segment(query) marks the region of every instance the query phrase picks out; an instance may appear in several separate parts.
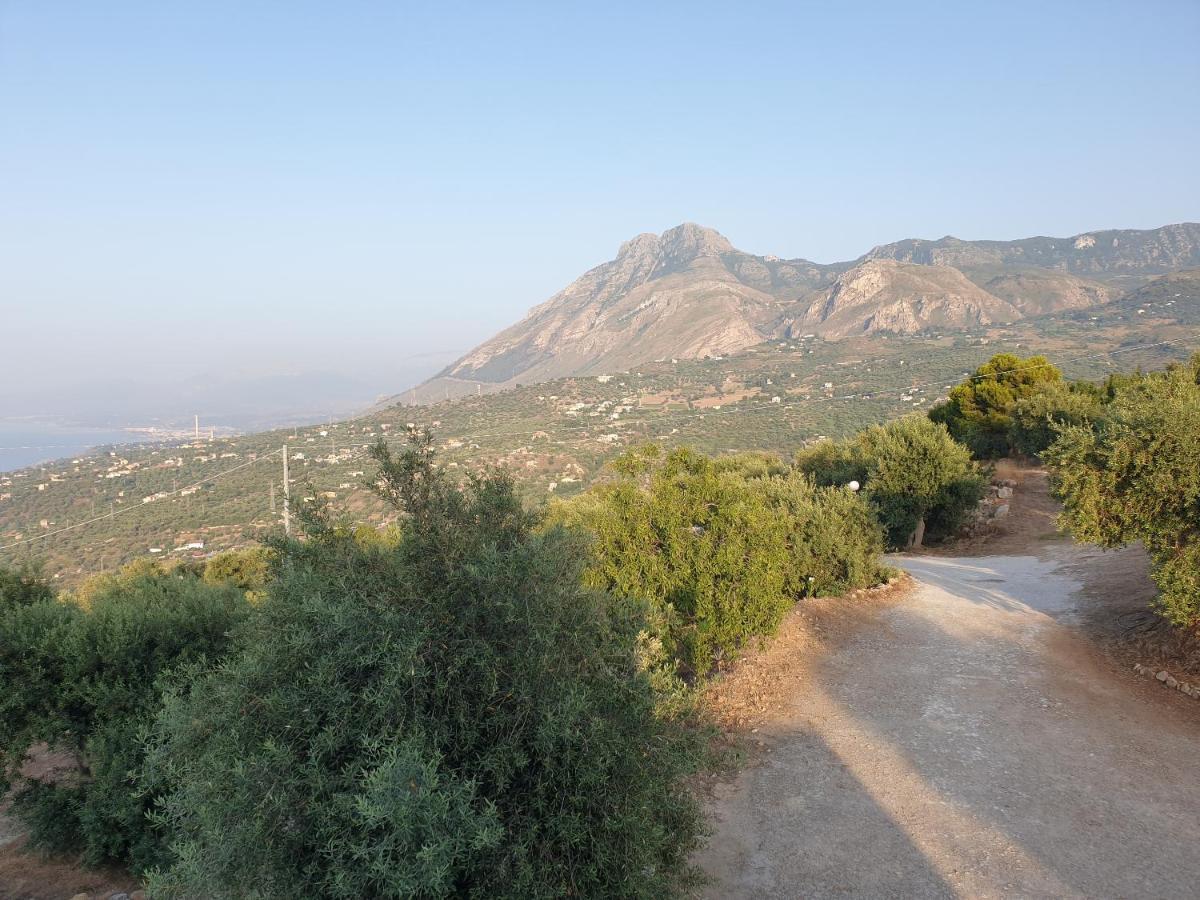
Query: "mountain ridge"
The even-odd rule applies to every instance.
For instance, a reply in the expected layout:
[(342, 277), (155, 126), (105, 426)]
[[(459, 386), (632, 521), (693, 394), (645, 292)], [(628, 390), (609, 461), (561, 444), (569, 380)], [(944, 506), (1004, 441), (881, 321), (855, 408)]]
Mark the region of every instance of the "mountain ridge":
[(643, 232), (622, 243), (613, 259), (592, 268), (509, 327), (485, 341), (407, 395), (422, 402), (574, 375), (622, 371), (655, 359), (705, 357), (738, 352), (763, 341), (804, 331), (829, 340), (880, 332), (912, 334), (934, 329), (955, 329), (1107, 303), (1159, 275), (1200, 265), (1200, 223), (1185, 222), (1146, 230), (1099, 230), (1064, 238), (1036, 237), (1007, 241), (968, 241), (948, 236), (936, 240), (910, 239), (876, 246), (854, 260), (829, 264), (746, 253), (714, 229), (687, 222), (658, 234)]

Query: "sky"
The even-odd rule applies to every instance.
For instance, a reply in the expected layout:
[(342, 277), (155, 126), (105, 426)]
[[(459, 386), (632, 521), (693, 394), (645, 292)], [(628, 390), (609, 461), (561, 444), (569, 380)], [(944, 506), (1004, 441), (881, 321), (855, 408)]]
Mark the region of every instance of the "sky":
[(169, 397), (180, 385), (316, 373), (351, 381), (373, 396), (401, 390), (521, 316), (635, 235), (693, 221), (716, 228), (744, 251), (829, 262), (857, 257), (874, 245), (908, 237), (1012, 238), (1200, 220), (1200, 1), (977, 3), (547, 3), (89, 2), (0, 0), (0, 414), (60, 414), (135, 383)]

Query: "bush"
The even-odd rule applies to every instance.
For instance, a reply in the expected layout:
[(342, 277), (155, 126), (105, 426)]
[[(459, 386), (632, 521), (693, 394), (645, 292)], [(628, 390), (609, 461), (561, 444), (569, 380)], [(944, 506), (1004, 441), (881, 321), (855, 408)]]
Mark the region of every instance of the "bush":
[(204, 565), (203, 580), (212, 584), (231, 584), (246, 592), (251, 592), (258, 597), (274, 575), (275, 556), (267, 547), (255, 546), (223, 552), (211, 558)]
[(1015, 401), (1010, 409), (1009, 446), (1014, 452), (1027, 456), (1038, 456), (1052, 444), (1063, 426), (1085, 425), (1098, 419), (1104, 412), (1100, 390), (1090, 383), (1048, 382), (1035, 393)]
[(960, 527), (982, 496), (987, 479), (974, 462), (968, 449), (953, 440), (945, 427), (920, 416), (908, 416), (880, 426), (872, 426), (843, 442), (824, 441), (797, 453), (795, 466), (823, 485), (844, 485), (853, 480), (861, 483), (863, 496), (874, 510), (885, 531), (889, 546), (899, 548), (922, 541), (925, 536), (935, 540), (949, 536)]
[(1054, 489), (1065, 505), (1060, 520), (1078, 539), (1112, 547), (1141, 539), (1152, 557), (1152, 574), (1161, 591), (1157, 601), (1160, 612), (1174, 624), (1200, 627), (1200, 382), (1200, 354), (1189, 367), (1177, 367), (1167, 372), (1143, 376), (1117, 387), (1103, 419), (1089, 425), (1066, 426), (1058, 439), (1043, 455), (1052, 473)]
[(15, 607), (30, 605), (53, 598), (54, 594), (52, 587), (41, 576), (39, 570), (28, 568), (13, 570), (0, 567), (0, 613)]
[(818, 489), (800, 474), (775, 475), (761, 460), (717, 461), (683, 448), (662, 457), (654, 445), (627, 453), (612, 465), (617, 479), (552, 508), (551, 520), (582, 526), (594, 535), (588, 579), (593, 586), (649, 601), (663, 650), (693, 675), (702, 675), (754, 636), (773, 633), (784, 614), (799, 597), (873, 583), (879, 573), (880, 531), (861, 502), (847, 492)]
[(1016, 401), (1035, 394), (1047, 384), (1061, 381), (1061, 372), (1043, 356), (1033, 356), (1023, 359), (1013, 354), (1003, 353), (994, 356), (969, 378), (951, 390), (948, 400), (930, 409), (929, 418), (934, 422), (946, 425), (953, 438), (969, 447), (976, 457), (986, 459), (1005, 455), (1010, 450), (1009, 433), (1012, 425), (1011, 410)]
[[(178, 665), (221, 653), (233, 625), (243, 617), (247, 605), (237, 590), (207, 586), (194, 577), (150, 573), (112, 579), (92, 594), (88, 610), (51, 598), (11, 610), (0, 617), (0, 683), (7, 685), (0, 703), (0, 743), (6, 768), (16, 781), (13, 811), (30, 826), (32, 842), (47, 849), (80, 851), (88, 864), (117, 860), (139, 869), (155, 861), (162, 846), (145, 816), (150, 801), (140, 796), (132, 778), (143, 756), (139, 733), (153, 715), (161, 697), (161, 678)], [(28, 749), (39, 741), (76, 759), (77, 769), (51, 783), (22, 780), (17, 774)]]
[(280, 542), (281, 570), (224, 664), (171, 691), (154, 729), (145, 776), (148, 786), (169, 785), (157, 818), (173, 835), (173, 862), (150, 878), (155, 897), (666, 896), (686, 882), (701, 820), (683, 783), (697, 752), (691, 732), (656, 715), (656, 694), (634, 656), (642, 611), (581, 585), (581, 536), (558, 527), (539, 532), (505, 476), (478, 477), (459, 487), (434, 465), (427, 435), (396, 457), (379, 445), (380, 494), (404, 510), (403, 539), (393, 544), (357, 540), (354, 532), (310, 515), (306, 542)]

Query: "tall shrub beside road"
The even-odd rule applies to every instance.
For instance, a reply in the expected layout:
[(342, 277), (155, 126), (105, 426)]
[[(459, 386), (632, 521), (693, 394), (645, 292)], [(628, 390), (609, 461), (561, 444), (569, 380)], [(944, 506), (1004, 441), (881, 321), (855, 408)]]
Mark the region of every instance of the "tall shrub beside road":
[(1069, 426), (1043, 455), (1051, 471), (1055, 490), (1065, 506), (1060, 520), (1080, 539), (1111, 548), (1140, 539), (1152, 556), (1153, 576), (1160, 589), (1158, 608), (1172, 623), (1195, 628), (1200, 625), (1200, 358), (1198, 354), (1189, 365), (1128, 380), (1116, 387), (1103, 419), (1090, 425)]
[[(246, 616), (249, 607), (240, 590), (207, 584), (191, 573), (173, 574), (144, 566), (104, 579), (89, 596), (87, 608), (43, 594), (0, 613), (0, 775), (7, 771), (15, 789), (13, 809), (30, 829), (33, 842), (46, 849), (79, 852), (91, 864), (117, 860), (138, 870), (157, 861), (163, 847), (145, 814), (153, 800), (138, 789), (134, 775), (142, 760), (141, 730), (153, 716), (160, 702), (163, 677), (179, 666), (221, 654), (231, 629)], [(30, 747), (41, 741), (69, 764), (50, 779), (21, 778), (21, 765)]]
[(482, 476), (460, 487), (434, 465), (428, 437), (418, 436), (397, 457), (379, 445), (380, 494), (404, 514), (399, 542), (359, 541), (353, 531), (310, 516), (306, 542), (277, 542), (280, 568), (224, 665), (171, 692), (156, 723), (145, 778), (168, 786), (158, 819), (172, 835), (173, 862), (150, 879), (154, 897), (318, 896), (323, 897), (662, 897), (686, 885), (701, 821), (683, 780), (696, 756), (695, 736), (661, 714), (657, 695), (637, 653), (642, 608), (582, 585), (585, 550), (580, 534), (561, 528), (538, 529), (505, 476)]
[(594, 586), (647, 601), (667, 655), (691, 674), (702, 675), (754, 636), (773, 633), (784, 614), (801, 597), (871, 584), (879, 577), (880, 530), (865, 505), (849, 491), (815, 487), (807, 477), (756, 455), (715, 460), (684, 448), (665, 454), (653, 445), (629, 452), (612, 464), (613, 479), (572, 500), (558, 504), (551, 512), (551, 520), (581, 526), (593, 535), (587, 578)]
[(950, 535), (961, 525), (982, 496), (987, 479), (971, 458), (970, 450), (953, 439), (944, 426), (914, 415), (869, 428), (842, 442), (823, 441), (797, 453), (795, 466), (821, 484), (843, 485), (856, 480), (886, 531), (889, 545), (897, 549), (921, 541), (927, 535), (934, 539)]

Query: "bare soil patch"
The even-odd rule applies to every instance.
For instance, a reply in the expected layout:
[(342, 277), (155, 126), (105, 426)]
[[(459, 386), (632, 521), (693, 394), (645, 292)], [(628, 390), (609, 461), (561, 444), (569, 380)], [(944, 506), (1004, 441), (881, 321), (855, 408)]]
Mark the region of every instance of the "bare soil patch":
[[(0, 803), (0, 900), (67, 900), (83, 893), (90, 898), (106, 898), (115, 893), (131, 893), (139, 888), (138, 881), (128, 873), (116, 867), (87, 868), (77, 856), (50, 856), (28, 846), (26, 836), (18, 821), (8, 814), (9, 801)], [(27, 778), (52, 781), (74, 777), (77, 770), (77, 763), (70, 755), (53, 752), (43, 745), (33, 749), (22, 769), (22, 775)]]
[(809, 673), (814, 658), (835, 648), (841, 640), (854, 633), (860, 625), (874, 619), (879, 610), (897, 602), (912, 588), (912, 579), (902, 573), (890, 583), (835, 596), (814, 598), (800, 602), (783, 620), (776, 635), (759, 641), (757, 646), (746, 649), (733, 664), (705, 687), (702, 702), (712, 719), (727, 735), (736, 732), (749, 733), (789, 713), (792, 700)]

